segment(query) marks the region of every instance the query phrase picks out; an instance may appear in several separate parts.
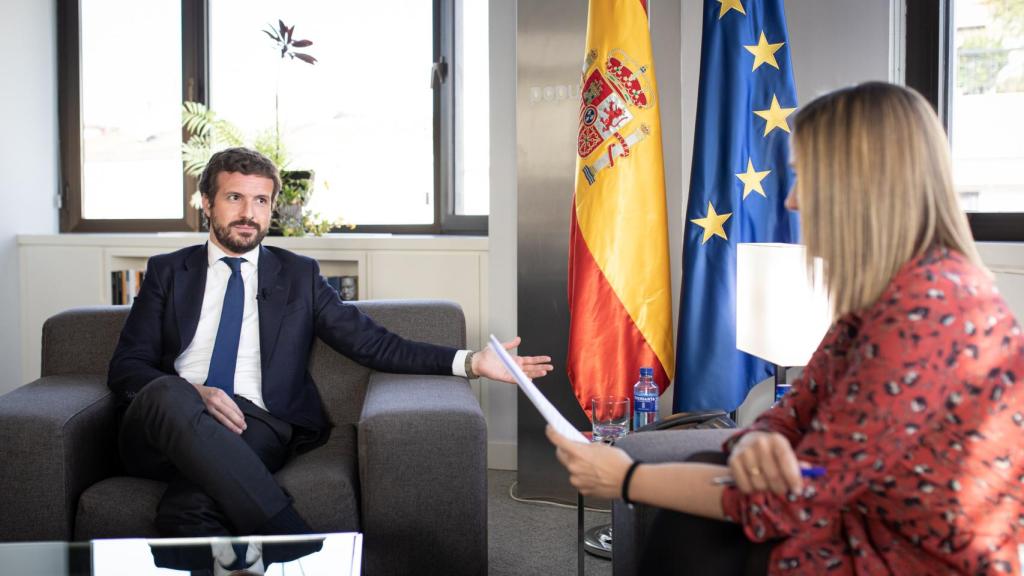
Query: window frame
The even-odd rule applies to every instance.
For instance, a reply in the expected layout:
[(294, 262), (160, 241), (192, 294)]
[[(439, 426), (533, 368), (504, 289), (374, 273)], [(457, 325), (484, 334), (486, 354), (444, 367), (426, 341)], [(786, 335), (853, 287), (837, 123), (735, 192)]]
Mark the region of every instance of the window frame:
[[(144, 232), (195, 231), (199, 229), (199, 213), (189, 206), (190, 189), (195, 190), (194, 178), (183, 178), (182, 197), (182, 217), (177, 219), (87, 219), (82, 216), (82, 177), (80, 51), (80, 0), (57, 0), (58, 54), (58, 118), (60, 141), (61, 188), (58, 203), (60, 232)], [(198, 78), (205, 56), (201, 53), (206, 41), (196, 41), (195, 36), (199, 30), (205, 30), (205, 18), (205, 2), (201, 0), (182, 0), (182, 57), (183, 87), (189, 85), (189, 78)]]
[[(904, 0), (906, 31), (904, 48), (905, 84), (921, 92), (936, 110), (950, 140), (954, 137), (951, 122), (950, 70), (954, 64), (953, 25), (952, 0)], [(966, 212), (975, 241), (1024, 242), (1024, 212)]]
[[(61, 190), (58, 199), (60, 232), (153, 232), (198, 231), (203, 226), (198, 211), (190, 207), (190, 199), (197, 188), (196, 178), (183, 175), (182, 195), (183, 217), (176, 219), (87, 219), (82, 217), (82, 176), (80, 50), (80, 0), (57, 0), (58, 52), (58, 117), (60, 140)], [(360, 224), (353, 231), (346, 228), (331, 229), (332, 233), (365, 233), (483, 235), (488, 233), (488, 216), (468, 216), (455, 213), (455, 180), (457, 124), (455, 82), (452, 73), (456, 68), (456, 2), (462, 0), (433, 0), (433, 58), (438, 75), (433, 89), (434, 179), (432, 223), (399, 225), (377, 224)], [(182, 99), (209, 103), (208, 0), (182, 0)]]

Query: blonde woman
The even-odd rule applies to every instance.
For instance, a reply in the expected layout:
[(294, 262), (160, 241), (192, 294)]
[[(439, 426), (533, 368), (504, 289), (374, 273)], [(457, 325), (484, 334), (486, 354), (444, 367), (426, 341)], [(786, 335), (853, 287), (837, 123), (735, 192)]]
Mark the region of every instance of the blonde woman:
[[(835, 321), (789, 395), (725, 443), (721, 465), (689, 463), (643, 465), (615, 447), (574, 444), (548, 430), (573, 484), (586, 494), (615, 497), (678, 511), (700, 523), (699, 517), (738, 524), (753, 552), (771, 548), (758, 572), (773, 574), (857, 574), (1022, 573), (1016, 547), (1024, 538), (1024, 344), (1019, 326), (982, 266), (952, 184), (947, 142), (933, 111), (919, 94), (896, 85), (868, 83), (822, 96), (797, 112), (793, 144), (797, 181), (786, 205), (800, 211), (807, 254), (824, 259), (826, 283), (835, 309)], [(686, 549), (685, 540), (677, 540), (676, 569), (715, 551)], [(818, 466), (825, 472), (818, 478), (802, 478), (800, 468)], [(735, 487), (712, 483), (719, 476), (732, 476)]]

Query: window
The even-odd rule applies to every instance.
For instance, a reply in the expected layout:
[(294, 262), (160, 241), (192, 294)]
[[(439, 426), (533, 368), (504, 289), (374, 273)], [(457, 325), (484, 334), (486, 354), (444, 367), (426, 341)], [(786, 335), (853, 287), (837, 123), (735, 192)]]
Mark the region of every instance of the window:
[(1020, 111), (1024, 109), (1024, 0), (906, 0), (906, 82), (927, 96), (939, 112), (950, 137), (955, 185), (977, 240), (1024, 241), (1024, 180), (1020, 168), (1024, 163), (1024, 116)]
[(456, 124), (460, 136), (457, 140), (456, 161), (455, 214), (469, 216), (486, 216), (489, 212), (489, 125), (490, 119), (489, 98), (488, 2), (483, 0), (470, 0), (458, 4), (456, 15), (456, 29), (460, 35), (455, 43), (458, 49), (457, 68), (455, 79), (457, 92), (461, 97)]
[(61, 1), (58, 6), (60, 68), (59, 72), (62, 185), (60, 223), (62, 232), (189, 230), (198, 228), (198, 214), (186, 207), (180, 156), (180, 109), (182, 77), (192, 69), (190, 44), (194, 43), (187, 28), (179, 25), (186, 17), (187, 3), (171, 2), (138, 3), (127, 0), (83, 0), (79, 2)]
[[(285, 3), (262, 0), (164, 0), (145, 3), (145, 10), (129, 0), (60, 0), (62, 165), (65, 194), (61, 214), (61, 231), (142, 231), (199, 229), (198, 212), (188, 205), (196, 180), (183, 175), (181, 157), (181, 101), (205, 102), (217, 117), (232, 124), (246, 146), (279, 133), (287, 161), (283, 168), (314, 171), (314, 192), (308, 207), (330, 220), (358, 225), (356, 232), (486, 233), (488, 206), (488, 149), (487, 2), (455, 0), (394, 0), (386, 5), (356, 1)], [(313, 44), (296, 50), (316, 57), (313, 66), (299, 59), (284, 58), (263, 31), (277, 29), (279, 19), (293, 29), (293, 39), (310, 39)]]

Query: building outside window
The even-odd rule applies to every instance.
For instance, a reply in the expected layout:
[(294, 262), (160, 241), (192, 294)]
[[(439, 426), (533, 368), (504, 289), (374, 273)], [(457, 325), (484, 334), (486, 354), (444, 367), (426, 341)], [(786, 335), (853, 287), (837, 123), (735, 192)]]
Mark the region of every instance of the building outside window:
[(950, 131), (955, 183), (965, 209), (972, 212), (999, 213), (1024, 212), (1024, 93), (1024, 0), (959, 0), (953, 3), (953, 57), (950, 105)]

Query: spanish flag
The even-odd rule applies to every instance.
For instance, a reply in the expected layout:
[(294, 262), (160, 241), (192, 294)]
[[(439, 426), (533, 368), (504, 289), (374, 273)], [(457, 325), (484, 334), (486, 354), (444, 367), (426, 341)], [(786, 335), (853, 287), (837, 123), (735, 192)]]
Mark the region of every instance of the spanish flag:
[(660, 389), (663, 393), (674, 373), (669, 251), (660, 121), (646, 0), (591, 0), (582, 80), (574, 199), (570, 236), (568, 292), (571, 321), (567, 364), (569, 377), (581, 407), (589, 416), (592, 397), (607, 395), (630, 396), (641, 366), (652, 367)]

